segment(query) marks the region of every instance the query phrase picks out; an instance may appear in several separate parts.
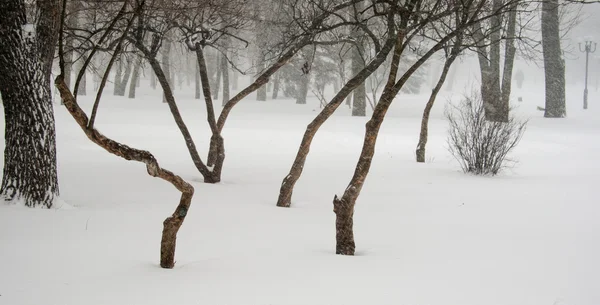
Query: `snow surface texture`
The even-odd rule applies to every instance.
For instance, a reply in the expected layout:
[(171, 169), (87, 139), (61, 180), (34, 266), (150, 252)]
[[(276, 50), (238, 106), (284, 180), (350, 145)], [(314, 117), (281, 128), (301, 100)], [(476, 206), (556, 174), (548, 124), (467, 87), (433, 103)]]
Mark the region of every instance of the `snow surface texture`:
[[(600, 305), (600, 204), (598, 186), (600, 175), (600, 93), (590, 91), (590, 110), (581, 110), (581, 86), (568, 88), (568, 119), (544, 119), (535, 106), (543, 106), (543, 87), (515, 90), (513, 96), (524, 96), (517, 113), (531, 119), (525, 137), (512, 156), (520, 161), (516, 167), (493, 178), (464, 175), (445, 148), (446, 123), (443, 119), (443, 97), (433, 109), (426, 165), (413, 161), (422, 111), (427, 95), (399, 95), (383, 126), (373, 166), (355, 210), (356, 257), (335, 256), (335, 233), (331, 199), (347, 187), (360, 151), (366, 118), (351, 117), (345, 105), (323, 127), (315, 139), (302, 177), (298, 182), (290, 210), (275, 206), (281, 180), (288, 172), (304, 129), (319, 109), (315, 98), (306, 105), (295, 105), (293, 100), (256, 102), (253, 95), (235, 107), (224, 130), (227, 156), (222, 184), (203, 184), (160, 93), (142, 90), (137, 100), (105, 96), (99, 110), (96, 126), (107, 135), (134, 147), (151, 150), (163, 166), (193, 182), (196, 191), (189, 215), (179, 233), (174, 270), (158, 268), (161, 223), (174, 210), (180, 195), (171, 185), (147, 175), (143, 164), (131, 162), (110, 155), (89, 141), (63, 107), (56, 106), (57, 134), (61, 198), (73, 208), (45, 210), (0, 205), (0, 305), (200, 304), (215, 305), (255, 304), (318, 305), (322, 304), (493, 305)], [(176, 92), (186, 122), (205, 157), (209, 138), (203, 102), (193, 99), (192, 90), (183, 89)], [(81, 102), (89, 111), (90, 97)]]

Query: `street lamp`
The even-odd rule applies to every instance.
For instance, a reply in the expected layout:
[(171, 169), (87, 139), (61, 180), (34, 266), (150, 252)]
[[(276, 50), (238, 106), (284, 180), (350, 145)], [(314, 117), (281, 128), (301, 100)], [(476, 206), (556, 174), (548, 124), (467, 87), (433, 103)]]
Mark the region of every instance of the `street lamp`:
[(583, 105), (583, 108), (586, 109), (588, 108), (588, 90), (587, 86), (588, 80), (588, 69), (589, 55), (590, 53), (594, 53), (596, 50), (597, 44), (594, 42), (587, 40), (584, 43), (584, 48), (582, 48), (582, 44), (580, 42), (579, 44), (579, 48), (581, 52), (585, 52), (586, 53), (586, 57), (585, 78), (584, 99)]

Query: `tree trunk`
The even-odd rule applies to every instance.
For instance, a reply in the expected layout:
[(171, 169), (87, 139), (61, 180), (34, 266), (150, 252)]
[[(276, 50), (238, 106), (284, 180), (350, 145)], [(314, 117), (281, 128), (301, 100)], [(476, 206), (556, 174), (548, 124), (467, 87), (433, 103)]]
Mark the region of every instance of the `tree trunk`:
[(203, 91), (207, 112), (207, 120), (211, 129), (212, 134), (207, 161), (207, 166), (212, 167), (211, 178), (211, 183), (220, 182), (223, 163), (225, 158), (224, 141), (217, 126), (216, 117), (214, 111), (213, 102), (211, 98), (211, 91), (203, 49), (203, 47), (198, 43), (195, 47)]
[[(173, 91), (173, 82), (171, 76), (170, 53), (171, 45), (170, 40), (166, 39), (163, 41), (163, 45), (161, 51), (162, 59), (161, 57), (162, 69), (164, 72), (165, 78), (168, 83), (170, 87), (171, 91)], [(167, 99), (164, 92), (164, 87), (163, 90), (163, 101), (164, 103), (168, 103)], [(158, 79), (158, 74), (157, 77)]]
[(301, 176), (312, 141), (317, 132), (322, 125), (337, 109), (352, 92), (356, 88), (384, 62), (398, 38), (393, 34), (390, 34), (381, 50), (371, 62), (361, 71), (351, 78), (322, 110), (308, 126), (303, 137), (295, 159), (289, 173), (283, 180), (281, 185), (280, 192), (277, 202), (277, 206), (282, 207), (290, 207), (293, 190), (296, 183)]
[[(357, 44), (352, 48), (352, 60), (351, 64), (352, 68), (352, 74), (355, 75), (365, 67), (364, 48), (362, 41), (362, 30), (356, 29), (351, 33), (351, 37), (353, 37)], [(363, 82), (353, 91), (352, 100), (352, 116), (366, 116), (366, 91), (365, 82)], [(355, 5), (360, 12), (363, 8), (363, 2)], [(360, 20), (359, 16), (356, 16), (358, 21)]]
[(544, 61), (545, 83), (545, 111), (544, 116), (548, 118), (562, 118), (566, 117), (565, 85), (565, 68), (560, 44), (559, 11), (559, 4), (558, 0), (548, 0), (542, 2), (542, 41)]
[(229, 79), (229, 64), (226, 56), (224, 53), (221, 57), (221, 68), (220, 66), (221, 71), (223, 86), (223, 96), (222, 105), (225, 105), (230, 98), (230, 91), (229, 86), (230, 88)]
[(278, 98), (278, 94), (280, 89), (280, 83), (281, 81), (279, 75), (278, 75), (274, 78), (273, 85), (272, 99), (276, 99)]
[[(257, 91), (257, 101), (267, 101), (267, 88), (266, 83), (268, 83), (268, 79), (267, 81), (264, 85), (260, 86)], [(264, 63), (261, 63), (260, 65), (259, 74), (264, 68)], [(261, 61), (263, 60), (261, 57)]]
[[(87, 95), (87, 71), (84, 71), (84, 72), (81, 79), (77, 89), (78, 94), (83, 96)], [(86, 62), (88, 57), (84, 54), (79, 62), (78, 66), (78, 70), (81, 71), (82, 68), (83, 70), (83, 66), (84, 62)]]
[(24, 1), (4, 0), (0, 2), (0, 92), (2, 96), (5, 116), (5, 144), (3, 177), (0, 193), (4, 200), (15, 203), (19, 202), (29, 207), (43, 207), (50, 208), (59, 194), (56, 160), (55, 125), (50, 85), (50, 72), (57, 38), (61, 1), (38, 1), (39, 15), (34, 32), (23, 26), (27, 24)]
[(445, 81), (449, 71), (452, 65), (459, 54), (462, 47), (462, 38), (460, 35), (456, 41), (449, 56), (445, 62), (440, 76), (435, 86), (432, 90), (432, 92), (424, 110), (422, 119), (419, 139), (416, 150), (416, 159), (418, 163), (425, 163), (425, 158), (426, 146), (428, 139), (428, 123), (431, 110), (434, 104), (435, 100)]
[(115, 74), (114, 81), (113, 95), (119, 95), (119, 92), (121, 85), (120, 83), (123, 77), (122, 78), (123, 70), (123, 60), (125, 59), (121, 55), (118, 59), (117, 66)]
[(126, 67), (121, 79), (118, 83), (118, 87), (117, 94), (115, 95), (121, 96), (125, 96), (126, 89), (133, 69), (133, 59), (129, 58), (125, 58), (127, 61)]
[(152, 89), (156, 89), (157, 85), (157, 82), (156, 75), (152, 69), (151, 68), (150, 75), (150, 85)]
[(296, 104), (306, 104), (307, 102), (307, 96), (309, 88), (310, 79), (310, 75), (309, 72), (301, 76), (297, 93), (298, 95), (296, 100)]
[(213, 100), (218, 100), (219, 98), (219, 94), (222, 78), (222, 72), (223, 72), (221, 64), (221, 58), (220, 54), (214, 54), (215, 58), (214, 58), (217, 63), (215, 66), (216, 77), (216, 81), (214, 83), (214, 87), (212, 91), (211, 91), (213, 96)]
[(199, 69), (197, 64), (195, 64), (196, 69), (195, 70), (195, 99), (200, 99), (201, 95), (201, 89), (200, 78), (200, 74)]
[(139, 81), (140, 76), (140, 72), (142, 60), (141, 57), (140, 57), (136, 55), (134, 61), (134, 67), (129, 88), (129, 93), (128, 98), (133, 99), (135, 98), (137, 85)]

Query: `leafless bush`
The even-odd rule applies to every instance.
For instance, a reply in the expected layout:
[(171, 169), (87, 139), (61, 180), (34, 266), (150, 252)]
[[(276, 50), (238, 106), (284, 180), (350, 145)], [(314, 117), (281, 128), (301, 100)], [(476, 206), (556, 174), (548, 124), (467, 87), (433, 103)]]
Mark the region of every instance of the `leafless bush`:
[(527, 121), (521, 121), (510, 114), (508, 122), (492, 122), (485, 119), (484, 105), (480, 93), (475, 90), (469, 96), (465, 95), (458, 105), (447, 105), (445, 115), (449, 122), (448, 148), (450, 152), (460, 164), (464, 172), (479, 175), (495, 175), (503, 168), (514, 161), (506, 157), (520, 141), (526, 128)]

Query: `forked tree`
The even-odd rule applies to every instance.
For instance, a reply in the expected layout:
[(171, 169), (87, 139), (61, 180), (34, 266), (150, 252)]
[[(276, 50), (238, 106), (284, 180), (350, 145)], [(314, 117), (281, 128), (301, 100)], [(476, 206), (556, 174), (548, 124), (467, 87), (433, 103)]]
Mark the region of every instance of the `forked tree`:
[(21, 202), (28, 207), (52, 207), (59, 194), (56, 159), (55, 123), (50, 86), (50, 76), (56, 42), (58, 37), (61, 1), (57, 0), (40, 0), (36, 1), (14, 0), (2, 0), (0, 4), (0, 88), (4, 109), (6, 127), (5, 132), (4, 168), (0, 193), (4, 200), (13, 203)]

